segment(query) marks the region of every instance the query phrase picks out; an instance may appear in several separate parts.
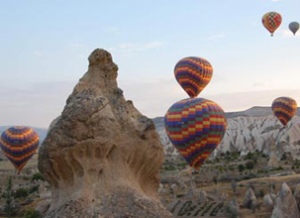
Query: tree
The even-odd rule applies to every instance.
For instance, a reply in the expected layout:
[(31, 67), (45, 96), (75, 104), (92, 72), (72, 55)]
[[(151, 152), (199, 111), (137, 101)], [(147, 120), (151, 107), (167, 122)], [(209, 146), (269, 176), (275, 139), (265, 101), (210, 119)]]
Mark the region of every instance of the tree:
[(245, 166), (241, 164), (239, 164), (238, 167), (239, 172), (243, 172), (245, 170)]
[(254, 168), (254, 162), (252, 161), (247, 161), (246, 164), (246, 168), (250, 170)]
[(41, 213), (33, 209), (30, 209), (26, 210), (23, 216), (25, 218), (40, 218), (42, 217)]
[(11, 175), (8, 179), (6, 187), (6, 191), (4, 196), (5, 198), (5, 203), (4, 212), (6, 213), (7, 217), (11, 217), (12, 214), (13, 216), (13, 207), (12, 202), (13, 204), (13, 199), (12, 182), (12, 178)]
[(40, 173), (36, 173), (32, 176), (31, 181), (39, 181), (37, 180), (45, 181), (45, 180), (44, 176)]
[(235, 180), (234, 178), (231, 182), (231, 187), (233, 191), (233, 193), (236, 193), (236, 189), (237, 185)]
[(213, 176), (213, 180), (216, 186), (217, 182), (218, 184), (218, 179), (216, 175)]

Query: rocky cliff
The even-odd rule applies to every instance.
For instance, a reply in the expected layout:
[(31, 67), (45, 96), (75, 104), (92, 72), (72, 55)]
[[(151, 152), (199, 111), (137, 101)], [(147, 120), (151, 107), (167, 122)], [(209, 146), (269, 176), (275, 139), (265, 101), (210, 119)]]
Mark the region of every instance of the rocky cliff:
[[(236, 151), (243, 155), (247, 154), (248, 152), (261, 151), (269, 155), (274, 146), (279, 156), (284, 152), (290, 152), (293, 156), (295, 158), (299, 157), (300, 151), (300, 121), (299, 112), (289, 123), (285, 129), (273, 114), (270, 107), (255, 107), (248, 110), (241, 112), (226, 113), (228, 127), (227, 125), (226, 132), (222, 141), (215, 151), (215, 155), (222, 152), (226, 153), (227, 151), (231, 152)], [(176, 155), (177, 153), (167, 136), (164, 129), (163, 118), (162, 117), (154, 119), (157, 130), (164, 145), (166, 155)]]
[(81, 217), (144, 217), (163, 218), (172, 216), (161, 204), (158, 197), (159, 177), (159, 171), (164, 159), (163, 147), (152, 121), (143, 115), (134, 107), (133, 102), (125, 100), (122, 90), (117, 85), (117, 75), (118, 67), (113, 61), (110, 53), (101, 49), (97, 49), (88, 57), (89, 65), (87, 73), (82, 77), (67, 100), (66, 104), (60, 116), (52, 122), (47, 135), (39, 151), (38, 168), (51, 186), (52, 198), (50, 207), (44, 217)]

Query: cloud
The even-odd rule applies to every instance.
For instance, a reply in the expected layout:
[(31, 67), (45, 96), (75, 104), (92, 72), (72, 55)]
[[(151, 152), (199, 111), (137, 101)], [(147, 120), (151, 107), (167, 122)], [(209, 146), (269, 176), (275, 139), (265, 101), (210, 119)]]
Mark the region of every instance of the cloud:
[(114, 26), (110, 26), (110, 27), (104, 29), (103, 32), (108, 33), (116, 34), (120, 33), (120, 29), (118, 27)]
[[(189, 97), (187, 95), (184, 91), (173, 78), (157, 78), (152, 80), (138, 81), (121, 81), (119, 84), (120, 88), (124, 90), (124, 97), (129, 100), (132, 100), (138, 110), (145, 115), (151, 118), (162, 116), (164, 116), (168, 109), (176, 102)], [(254, 106), (271, 106), (272, 101), (276, 98), (282, 96), (288, 96), (293, 98), (298, 102), (300, 102), (300, 89), (289, 90), (281, 89), (281, 90), (274, 89), (270, 90), (255, 91), (239, 92), (225, 92), (221, 94), (209, 94), (204, 90), (198, 97), (209, 99), (217, 103), (227, 112), (246, 110)], [(264, 84), (256, 84), (260, 86)]]
[[(66, 100), (71, 93), (77, 81), (62, 81), (60, 82), (37, 83), (22, 89), (18, 88), (0, 87), (0, 104), (1, 110), (0, 123), (3, 125), (24, 125), (47, 128), (53, 120), (60, 115), (66, 103)], [(123, 90), (125, 100), (132, 100), (134, 105), (141, 113), (150, 118), (159, 117), (164, 116), (168, 109), (177, 101), (188, 98), (187, 94), (184, 91), (179, 85), (174, 78), (164, 77), (154, 78), (138, 78), (131, 80), (118, 80), (119, 87)], [(300, 89), (286, 90), (285, 89), (277, 90), (273, 90), (238, 92), (226, 92), (219, 94), (210, 94), (204, 91), (198, 97), (209, 99), (217, 103), (223, 108), (225, 112), (240, 111), (248, 109), (254, 106), (271, 106), (272, 101), (276, 98), (282, 96), (288, 96), (300, 103)]]
[(218, 33), (220, 34), (216, 34), (211, 36), (205, 39), (211, 41), (212, 40), (216, 40), (221, 39), (226, 37), (227, 35), (223, 33)]
[(187, 96), (184, 91), (179, 85), (173, 78), (166, 78), (163, 77), (159, 78), (147, 78), (147, 79), (131, 81), (127, 80), (119, 80), (119, 86), (124, 92), (124, 97), (128, 100), (132, 100), (136, 108), (143, 114), (151, 118), (159, 116), (163, 116), (170, 106), (174, 103), (182, 99), (187, 98)]
[(86, 44), (82, 43), (71, 43), (67, 46), (70, 48), (75, 49), (86, 49), (88, 46)]
[(264, 87), (268, 86), (268, 83), (260, 82), (256, 82), (252, 84), (252, 87), (256, 88), (259, 87)]
[(0, 102), (1, 112), (0, 123), (3, 125), (24, 125), (47, 128), (53, 119), (59, 116), (65, 104), (65, 101), (71, 92), (75, 82), (51, 82), (47, 83), (41, 83), (33, 84), (25, 88), (18, 88), (0, 87)]
[(295, 35), (288, 29), (284, 29), (280, 31), (280, 34), (285, 38), (287, 38), (298, 37), (296, 38), (300, 37), (300, 35), (298, 31)]
[(207, 99), (208, 98), (214, 101), (220, 105), (226, 112), (236, 111), (240, 111), (248, 109), (254, 106), (271, 106), (272, 103), (275, 98), (282, 96), (287, 96), (292, 98), (296, 100), (296, 102), (300, 102), (300, 89), (289, 90), (283, 89), (281, 90), (272, 90), (258, 91), (240, 92), (236, 92), (228, 93), (213, 95), (207, 95)]
[(41, 57), (45, 56), (45, 53), (41, 51), (36, 50), (37, 51), (33, 51), (32, 55), (33, 53), (34, 56)]
[(127, 52), (138, 52), (150, 50), (156, 49), (160, 49), (160, 48), (164, 47), (165, 44), (163, 42), (157, 41), (151, 41), (153, 42), (139, 43), (134, 43), (130, 42), (122, 43), (118, 45), (116, 47), (112, 47), (108, 50), (114, 51)]

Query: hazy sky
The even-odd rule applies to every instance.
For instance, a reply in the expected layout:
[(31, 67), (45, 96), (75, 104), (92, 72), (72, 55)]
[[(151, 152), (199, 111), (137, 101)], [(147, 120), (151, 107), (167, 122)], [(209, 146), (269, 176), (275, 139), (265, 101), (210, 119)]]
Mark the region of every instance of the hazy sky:
[[(176, 81), (173, 72), (175, 64), (182, 58), (189, 56), (198, 56), (207, 59), (212, 65), (214, 70), (212, 80), (199, 96), (215, 101), (227, 112), (247, 109), (253, 106), (270, 106), (273, 100), (280, 96), (288, 96), (294, 98), (300, 106), (300, 54), (300, 31), (295, 37), (288, 29), (288, 24), (293, 21), (300, 21), (300, 0), (189, 0), (153, 0), (149, 1), (133, 0), (86, 0), (42, 1), (2, 0), (0, 10), (0, 72), (1, 76), (0, 91), (0, 125), (24, 125), (47, 128), (52, 120), (59, 116), (65, 105), (65, 101), (76, 83), (87, 70), (88, 64), (87, 57), (96, 48), (106, 49), (112, 54), (114, 61), (119, 67), (118, 85), (124, 92), (124, 97), (128, 100), (132, 100), (137, 109), (150, 118), (163, 116), (173, 103), (188, 97)], [(283, 17), (282, 24), (273, 36), (262, 26), (261, 19), (264, 13), (277, 10)]]

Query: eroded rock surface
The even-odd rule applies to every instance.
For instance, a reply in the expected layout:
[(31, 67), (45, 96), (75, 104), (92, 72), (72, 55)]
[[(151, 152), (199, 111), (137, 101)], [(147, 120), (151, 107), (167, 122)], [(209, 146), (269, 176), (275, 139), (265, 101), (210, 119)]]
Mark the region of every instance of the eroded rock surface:
[(152, 121), (143, 115), (134, 107), (133, 102), (125, 100), (122, 90), (117, 85), (117, 75), (118, 67), (113, 61), (110, 53), (101, 49), (95, 49), (89, 57), (89, 67), (87, 72), (80, 80), (67, 100), (66, 104), (60, 116), (52, 122), (47, 135), (39, 151), (39, 169), (51, 186), (52, 198), (50, 207), (44, 217), (81, 217), (143, 217), (164, 218), (173, 216), (161, 204), (158, 197), (159, 179), (159, 172), (164, 155), (162, 146)]
[(252, 188), (249, 187), (245, 195), (243, 202), (243, 206), (249, 209), (255, 209), (255, 208), (257, 205), (257, 199)]
[(284, 182), (276, 199), (275, 206), (273, 210), (271, 218), (296, 218), (300, 217), (300, 216), (297, 204), (295, 199), (290, 188), (289, 187), (286, 182)]

